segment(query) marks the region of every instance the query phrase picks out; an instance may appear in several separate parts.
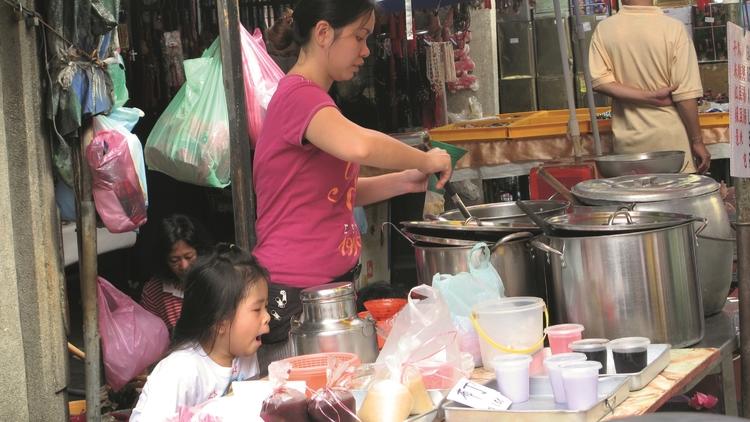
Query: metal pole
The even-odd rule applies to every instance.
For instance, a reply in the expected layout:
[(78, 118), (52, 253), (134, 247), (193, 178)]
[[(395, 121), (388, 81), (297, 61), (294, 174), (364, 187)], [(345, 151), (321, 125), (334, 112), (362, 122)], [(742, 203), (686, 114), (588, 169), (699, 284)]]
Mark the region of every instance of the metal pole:
[(83, 326), (85, 357), (85, 380), (86, 418), (87, 422), (92, 422), (101, 420), (100, 401), (100, 336), (98, 330), (97, 290), (97, 249), (96, 216), (92, 193), (92, 181), (90, 172), (85, 159), (85, 150), (93, 138), (93, 128), (87, 123), (80, 139), (80, 147), (73, 154), (73, 160), (76, 192), (77, 214), (77, 232), (79, 264), (79, 275), (81, 288), (83, 319)]
[(737, 221), (736, 228), (739, 286), (740, 341), (741, 363), (741, 378), (742, 416), (746, 417), (750, 416), (750, 293), (750, 178), (735, 178), (734, 183), (736, 191), (737, 205)]
[(577, 119), (572, 77), (569, 65), (569, 58), (570, 52), (566, 42), (568, 33), (566, 34), (560, 6), (560, 0), (553, 0), (554, 6), (560, 51), (563, 74), (566, 86), (566, 90), (569, 113), (568, 132), (571, 138), (573, 145), (573, 150), (577, 162), (582, 155), (582, 149), (580, 143), (580, 130)]
[(596, 156), (602, 155), (601, 148), (601, 143), (596, 114), (596, 107), (588, 61), (587, 49), (584, 44), (585, 42), (585, 32), (582, 24), (580, 20), (580, 11), (578, 6), (578, 2), (574, 2), (573, 8), (574, 31), (576, 38), (574, 45), (576, 49), (576, 53), (580, 59), (583, 69), (586, 91), (586, 98), (592, 125), (592, 132), (594, 139), (594, 151)]
[(254, 194), (252, 180), (252, 160), (249, 135), (247, 129), (247, 121), (244, 82), (242, 67), (242, 54), (238, 0), (220, 0), (216, 3), (219, 20), (221, 54), (224, 86), (225, 90), (228, 112), (231, 159), (231, 173), (235, 235), (235, 242), (246, 251), (251, 251), (256, 243)]

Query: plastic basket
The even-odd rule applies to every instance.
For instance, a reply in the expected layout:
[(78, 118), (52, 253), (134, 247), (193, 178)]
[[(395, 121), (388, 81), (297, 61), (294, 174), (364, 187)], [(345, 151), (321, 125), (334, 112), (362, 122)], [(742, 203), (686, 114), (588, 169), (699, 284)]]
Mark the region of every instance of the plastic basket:
[(292, 366), (289, 375), (289, 381), (305, 381), (308, 388), (308, 397), (313, 392), (326, 386), (326, 370), (329, 356), (333, 356), (338, 361), (343, 361), (347, 362), (352, 366), (359, 366), (361, 362), (358, 356), (352, 353), (332, 352), (327, 353), (322, 353), (303, 355), (284, 359), (285, 362), (289, 362)]

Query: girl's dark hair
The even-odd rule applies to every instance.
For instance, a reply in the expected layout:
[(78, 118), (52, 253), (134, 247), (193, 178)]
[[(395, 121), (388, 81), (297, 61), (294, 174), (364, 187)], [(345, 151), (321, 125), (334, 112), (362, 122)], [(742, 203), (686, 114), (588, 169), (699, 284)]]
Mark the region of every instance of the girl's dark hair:
[(300, 46), (304, 46), (310, 39), (311, 33), (316, 24), (320, 21), (326, 21), (336, 30), (352, 23), (363, 16), (375, 10), (375, 5), (373, 0), (300, 0), (296, 5), (292, 17), (293, 24), (292, 24), (294, 39)]
[(162, 220), (156, 245), (156, 250), (153, 256), (153, 270), (155, 274), (163, 280), (173, 283), (179, 284), (168, 264), (168, 257), (175, 243), (179, 241), (183, 241), (188, 245), (194, 248), (199, 256), (205, 254), (214, 243), (207, 232), (201, 224), (185, 215), (179, 214), (174, 214)]
[(171, 350), (175, 350), (194, 342), (214, 345), (217, 325), (222, 321), (233, 318), (239, 304), (246, 296), (250, 288), (260, 281), (270, 279), (267, 270), (259, 264), (254, 257), (237, 246), (225, 243), (219, 243), (207, 255), (200, 257), (188, 273), (181, 314), (174, 330)]

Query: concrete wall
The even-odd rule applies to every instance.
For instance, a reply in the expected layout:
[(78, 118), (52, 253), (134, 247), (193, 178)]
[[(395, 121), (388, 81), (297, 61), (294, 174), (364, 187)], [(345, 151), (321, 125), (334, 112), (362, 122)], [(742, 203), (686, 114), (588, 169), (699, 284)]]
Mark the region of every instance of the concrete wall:
[[(59, 227), (54, 198), (49, 142), (46, 133), (41, 92), (36, 30), (16, 21), (13, 9), (0, 6), (0, 125), (0, 293), (0, 375), (0, 421), (61, 421), (65, 419), (67, 372), (67, 356), (63, 318), (63, 278), (59, 249)], [(34, 2), (22, 2), (29, 8)]]
[(499, 114), (499, 105), (497, 39), (496, 12), (493, 1), (493, 9), (476, 9), (471, 11), (471, 32), (470, 55), (476, 64), (474, 75), (478, 77), (479, 83), (479, 90), (475, 92), (470, 90), (466, 90), (448, 94), (448, 108), (450, 113), (459, 113), (463, 110), (468, 108), (468, 99), (472, 96), (476, 96), (482, 105), (484, 116)]

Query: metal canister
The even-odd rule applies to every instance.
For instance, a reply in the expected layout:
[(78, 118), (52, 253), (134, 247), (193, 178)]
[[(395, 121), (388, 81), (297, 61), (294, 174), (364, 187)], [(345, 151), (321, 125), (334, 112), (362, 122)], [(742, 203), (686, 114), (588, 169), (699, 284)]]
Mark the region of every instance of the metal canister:
[(303, 309), (299, 320), (293, 320), (290, 334), (296, 355), (330, 352), (348, 352), (358, 355), (362, 363), (370, 363), (376, 360), (378, 352), (374, 321), (359, 319), (356, 312), (356, 302), (353, 284), (349, 282), (332, 283), (305, 289), (300, 294)]

